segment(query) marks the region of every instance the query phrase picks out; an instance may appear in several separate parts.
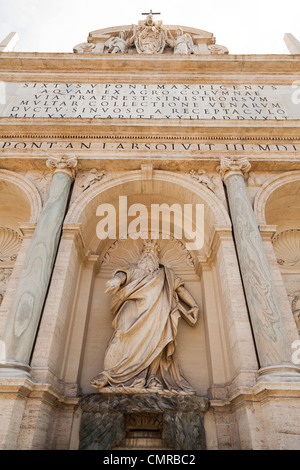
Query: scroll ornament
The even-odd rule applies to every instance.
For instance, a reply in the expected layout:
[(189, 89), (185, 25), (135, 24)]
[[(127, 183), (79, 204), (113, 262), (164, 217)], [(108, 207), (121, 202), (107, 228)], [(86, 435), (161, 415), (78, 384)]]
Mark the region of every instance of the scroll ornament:
[(247, 174), (250, 170), (251, 169), (251, 165), (247, 159), (243, 157), (232, 156), (230, 157), (222, 157), (220, 160), (220, 166), (217, 168), (221, 175), (223, 181), (230, 174), (242, 174), (243, 176)]
[(77, 166), (78, 161), (76, 156), (62, 155), (60, 156), (52, 156), (47, 160), (46, 164), (49, 169), (56, 171), (60, 171), (64, 172), (73, 177), (75, 176), (75, 170)]

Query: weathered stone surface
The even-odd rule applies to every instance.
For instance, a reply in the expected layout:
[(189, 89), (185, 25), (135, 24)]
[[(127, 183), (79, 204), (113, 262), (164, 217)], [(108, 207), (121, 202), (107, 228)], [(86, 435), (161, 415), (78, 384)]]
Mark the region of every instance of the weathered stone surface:
[(189, 396), (148, 394), (139, 395), (111, 394), (100, 393), (86, 396), (81, 399), (82, 417), (80, 431), (80, 443), (79, 448), (83, 450), (99, 450), (110, 449), (119, 445), (125, 435), (124, 416), (129, 413), (150, 413), (155, 414), (159, 412), (163, 414), (163, 430), (162, 437), (167, 448), (187, 450), (201, 450), (206, 448), (206, 440), (203, 422), (203, 414), (208, 410), (209, 402), (207, 398), (193, 395)]
[[(0, 106), (0, 117), (23, 118), (78, 118), (109, 119), (113, 118), (132, 119), (147, 119), (152, 120), (163, 119), (200, 120), (238, 120), (251, 119), (256, 121), (300, 119), (300, 112), (293, 99), (293, 87), (282, 85), (269, 85), (244, 83), (239, 85), (219, 84), (207, 84), (199, 81), (195, 83), (187, 83), (165, 84), (157, 82), (149, 84), (137, 83), (43, 83), (34, 82), (26, 83), (18, 83), (6, 82), (6, 103)], [(37, 105), (37, 96), (42, 96), (47, 92), (47, 100), (40, 100)]]
[(193, 412), (189, 412), (180, 411), (173, 413), (165, 413), (164, 418), (164, 430), (163, 435), (165, 443), (171, 448), (178, 450), (205, 450), (206, 448), (205, 430), (204, 429), (203, 414), (195, 411)]
[[(299, 55), (212, 55), (222, 51), (214, 42), (213, 34), (185, 27), (183, 32), (192, 35), (195, 48), (191, 56), (174, 54), (175, 49), (166, 46), (162, 54), (138, 54), (133, 46), (126, 54), (111, 54), (104, 43), (113, 36), (116, 40), (120, 30), (116, 27), (90, 33), (88, 45), (80, 45), (78, 54), (1, 52), (0, 79), (0, 225), (21, 232), (23, 240), (16, 260), (0, 261), (2, 275), (12, 269), (11, 277), (1, 281), (0, 331), (2, 335), (33, 234), (51, 179), (44, 162), (50, 156), (76, 152), (79, 166), (70, 203), (32, 356), (30, 372), (33, 382), (25, 385), (29, 378), (4, 376), (0, 382), (0, 449), (78, 449), (81, 409), (77, 407), (79, 397), (91, 393), (90, 378), (102, 369), (105, 349), (112, 332), (108, 296), (103, 295), (105, 283), (117, 266), (115, 255), (129, 253), (125, 240), (123, 253), (107, 241), (99, 243), (96, 236), (96, 208), (103, 203), (113, 203), (126, 193), (131, 203), (205, 204), (205, 245), (203, 251), (193, 253), (193, 266), (180, 263), (167, 239), (166, 246), (178, 275), (182, 276), (204, 312), (194, 329), (180, 323), (177, 337), (179, 358), (183, 373), (200, 396), (210, 395), (210, 409), (203, 415), (207, 449), (299, 449), (300, 430), (299, 383), (290, 380), (292, 376), (277, 375), (277, 382), (268, 382), (265, 373), (257, 383), (258, 369), (256, 350), (248, 314), (224, 187), (216, 170), (221, 156), (246, 156), (252, 168), (245, 190), (249, 193), (258, 226), (276, 290), (289, 343), (298, 346), (299, 337), (293, 314), (298, 316), (300, 271), (284, 248), (278, 263), (275, 257), (277, 234), (300, 229), (299, 206), (300, 183), (299, 150)], [(140, 396), (132, 403), (124, 396), (118, 398), (126, 411), (125, 430), (138, 414), (137, 422), (150, 426), (158, 415), (161, 428), (153, 430), (166, 447), (190, 445), (186, 432), (187, 421), (194, 441), (201, 426), (202, 413), (195, 413), (185, 398)], [(82, 420), (82, 449), (89, 446), (89, 422), (98, 406), (101, 428), (95, 418), (94, 448), (112, 446), (125, 448), (141, 438), (133, 427), (124, 440), (118, 403), (110, 397), (96, 404), (86, 400), (86, 416)], [(204, 170), (215, 186), (190, 177), (191, 169), (197, 177)], [(149, 417), (140, 410), (162, 407)], [(95, 183), (93, 169), (106, 174)], [(109, 103), (102, 106), (102, 90)], [(178, 26), (169, 27), (174, 38)], [(299, 360), (299, 350), (293, 349), (295, 359)], [(240, 208), (238, 193), (234, 200)]]
[(124, 423), (124, 418), (122, 412), (113, 412), (103, 413), (98, 412), (96, 413), (84, 413), (82, 418), (80, 434), (80, 450), (105, 450), (117, 446), (125, 436)]

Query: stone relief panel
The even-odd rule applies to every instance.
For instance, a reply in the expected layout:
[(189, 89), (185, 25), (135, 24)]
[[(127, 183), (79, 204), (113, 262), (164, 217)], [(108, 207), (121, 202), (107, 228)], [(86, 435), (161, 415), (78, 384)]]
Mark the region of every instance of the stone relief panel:
[(159, 54), (163, 53), (166, 43), (166, 38), (164, 32), (161, 25), (161, 21), (154, 21), (153, 17), (150, 13), (145, 21), (140, 21), (138, 25), (133, 25), (133, 34), (132, 39), (136, 48), (136, 50), (139, 54), (143, 53), (148, 54)]
[(294, 318), (298, 330), (299, 336), (300, 334), (300, 290), (299, 290), (289, 295), (289, 296), (291, 303), (291, 307)]
[(290, 229), (282, 232), (275, 236), (273, 240), (273, 245), (274, 249), (277, 259), (278, 264), (282, 266), (293, 267), (300, 267), (300, 229)]
[(205, 169), (199, 169), (198, 171), (192, 170), (190, 172), (190, 177), (196, 181), (200, 184), (206, 187), (216, 195), (224, 205), (227, 209), (227, 202), (225, 196), (223, 184), (221, 179), (219, 175), (207, 173)]
[(76, 53), (93, 53), (95, 49), (95, 44), (85, 42), (87, 43), (81, 43), (75, 46), (73, 50)]
[(20, 235), (14, 230), (10, 228), (6, 227), (0, 227), (0, 305), (2, 303), (9, 279), (12, 273), (12, 266), (16, 259), (19, 250), (21, 245), (22, 239)]
[(292, 312), (299, 334), (300, 336), (300, 291), (298, 288), (300, 281), (300, 229), (290, 229), (281, 232), (274, 237), (272, 241), (275, 254), (280, 267)]
[(103, 179), (106, 174), (104, 170), (100, 170), (93, 168), (87, 171), (79, 171), (77, 174), (72, 193), (71, 202), (74, 202), (78, 197), (81, 194), (87, 190), (92, 186)]
[(214, 44), (207, 46), (208, 51), (212, 54), (228, 54), (228, 50), (225, 46)]
[(175, 55), (177, 54), (186, 55), (193, 54), (195, 51), (193, 39), (191, 35), (187, 33), (184, 33), (182, 29), (178, 28), (176, 31), (176, 36), (174, 37), (170, 31), (166, 30), (166, 41), (169, 46), (173, 49)]
[(228, 49), (224, 46), (215, 44), (215, 39), (212, 34), (202, 30), (177, 26), (171, 26), (163, 25), (163, 21), (155, 20), (153, 14), (148, 13), (145, 20), (141, 20), (136, 24), (129, 26), (110, 28), (89, 33), (88, 42), (77, 44), (73, 49), (73, 53), (93, 53), (116, 54), (160, 54), (167, 53), (176, 55), (205, 54), (228, 54)]
[(38, 191), (40, 195), (43, 202), (45, 201), (46, 196), (51, 180), (52, 176), (50, 172), (46, 170), (45, 171), (35, 170), (31, 169), (33, 170), (28, 171), (25, 173), (23, 175), (34, 184)]
[(104, 47), (107, 51), (107, 53), (114, 54), (123, 54), (127, 53), (130, 46), (132, 45), (133, 41), (133, 35), (129, 35), (126, 31), (120, 31), (118, 36), (113, 36), (111, 37), (105, 42)]
[[(105, 254), (102, 260), (101, 267), (110, 267), (110, 269), (115, 269), (124, 265), (137, 263), (139, 259), (143, 244), (143, 239), (138, 239), (136, 240), (118, 240), (114, 242)], [(184, 245), (180, 240), (174, 239), (167, 239), (163, 240), (158, 240), (160, 259), (160, 263), (176, 270), (187, 269), (195, 269), (195, 262), (190, 252), (187, 251)]]
[(19, 250), (21, 245), (21, 236), (14, 230), (10, 228), (6, 227), (0, 227), (0, 262), (6, 262), (15, 261)]
[(267, 172), (263, 173), (264, 172), (255, 173), (257, 172), (250, 171), (247, 176), (245, 180), (247, 185), (248, 192), (251, 202), (254, 203), (254, 200), (257, 193), (259, 189), (268, 179), (272, 178), (272, 174), (271, 174)]
[(88, 172), (84, 174), (80, 185), (80, 188), (83, 192), (99, 181), (101, 181), (105, 175), (105, 171), (98, 171), (95, 167)]
[(205, 186), (213, 192), (215, 193), (216, 186), (212, 179), (212, 178), (207, 175), (205, 170), (199, 169), (197, 172), (193, 170), (190, 171), (190, 173), (191, 177), (197, 181)]
[(264, 179), (261, 175), (258, 175), (252, 171), (250, 171), (248, 175), (247, 183), (248, 187), (259, 187), (263, 185)]
[(7, 286), (9, 279), (12, 273), (12, 270), (13, 269), (0, 267), (0, 306), (1, 306), (4, 296)]

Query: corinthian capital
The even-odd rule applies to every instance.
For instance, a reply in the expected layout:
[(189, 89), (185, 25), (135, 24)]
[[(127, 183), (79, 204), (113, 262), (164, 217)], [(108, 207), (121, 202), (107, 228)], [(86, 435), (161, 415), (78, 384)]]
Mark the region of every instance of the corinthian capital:
[(61, 155), (57, 156), (50, 156), (48, 160), (46, 162), (47, 167), (55, 172), (63, 172), (74, 178), (77, 165), (78, 161), (76, 156), (72, 155)]
[(218, 167), (218, 171), (219, 171), (224, 182), (227, 177), (228, 177), (234, 174), (244, 175), (250, 171), (251, 165), (247, 159), (243, 157), (232, 156), (230, 157), (222, 157), (220, 160), (220, 166)]

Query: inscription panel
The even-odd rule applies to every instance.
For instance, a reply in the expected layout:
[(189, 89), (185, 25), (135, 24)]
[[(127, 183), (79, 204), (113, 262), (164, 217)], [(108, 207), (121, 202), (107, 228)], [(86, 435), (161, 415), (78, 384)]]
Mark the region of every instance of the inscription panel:
[(295, 91), (292, 86), (258, 85), (234, 85), (228, 86), (216, 84), (208, 85), (190, 84), (98, 84), (32, 83), (5, 83), (4, 94), (0, 103), (0, 117), (25, 118), (94, 118), (109, 119), (113, 118), (124, 119), (186, 119), (195, 120), (228, 119), (277, 120), (300, 119), (300, 110), (295, 98)]
[(0, 140), (0, 152), (15, 150), (33, 150), (37, 149), (48, 150), (66, 150), (71, 149), (75, 150), (120, 151), (148, 151), (187, 152), (201, 152), (207, 154), (208, 152), (212, 153), (219, 152), (225, 153), (230, 152), (250, 152), (272, 154), (299, 154), (300, 150), (300, 144), (291, 144), (287, 143), (283, 144), (268, 144), (264, 143), (260, 144), (228, 143), (217, 143), (195, 142), (191, 143), (187, 142), (174, 142), (166, 141), (156, 142), (114, 141), (99, 139), (93, 141), (66, 141), (44, 141)]

